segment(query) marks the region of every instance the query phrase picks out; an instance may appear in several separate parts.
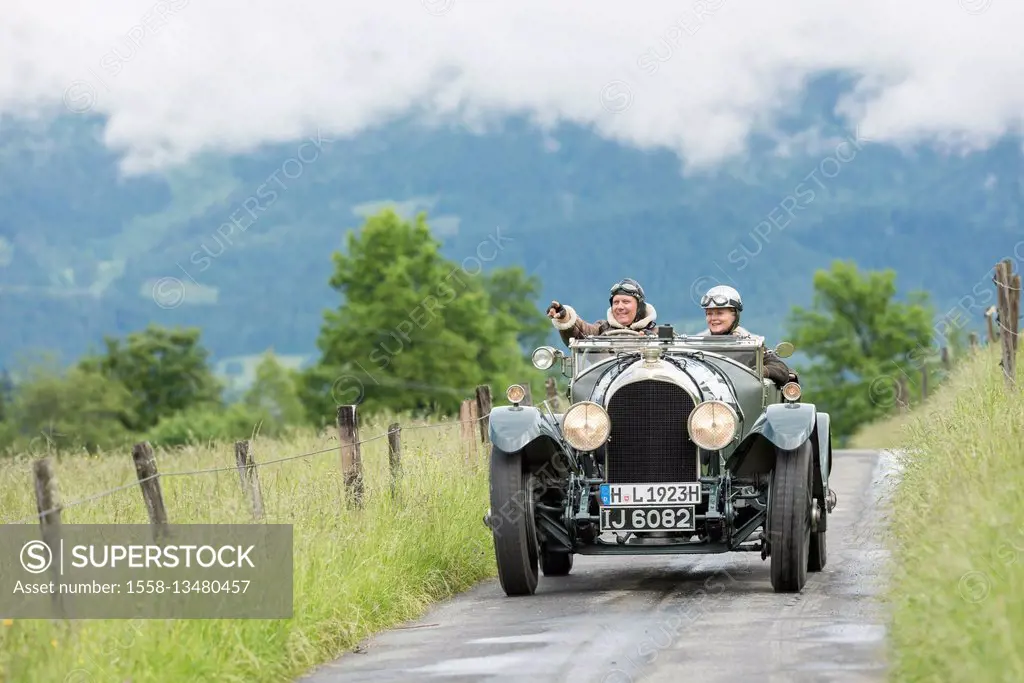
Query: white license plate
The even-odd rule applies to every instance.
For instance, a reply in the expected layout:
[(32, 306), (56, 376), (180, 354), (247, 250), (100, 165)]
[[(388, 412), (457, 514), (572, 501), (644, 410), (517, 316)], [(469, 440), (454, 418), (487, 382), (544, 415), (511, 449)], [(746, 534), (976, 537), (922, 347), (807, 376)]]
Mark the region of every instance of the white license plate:
[(600, 498), (602, 506), (611, 507), (619, 506), (696, 505), (700, 504), (702, 499), (701, 486), (699, 482), (670, 484), (661, 483), (649, 484), (601, 484), (600, 489)]
[(695, 531), (694, 507), (690, 506), (660, 506), (654, 507), (642, 506), (640, 507), (605, 507), (600, 509), (600, 524), (601, 532)]

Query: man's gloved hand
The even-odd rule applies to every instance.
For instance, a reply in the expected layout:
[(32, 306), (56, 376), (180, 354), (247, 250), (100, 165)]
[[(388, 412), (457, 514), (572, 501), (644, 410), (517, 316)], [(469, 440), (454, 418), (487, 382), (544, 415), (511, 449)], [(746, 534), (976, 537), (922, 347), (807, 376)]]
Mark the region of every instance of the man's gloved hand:
[(553, 300), (546, 313), (549, 318), (562, 320), (566, 317), (566, 312), (563, 306), (557, 301)]

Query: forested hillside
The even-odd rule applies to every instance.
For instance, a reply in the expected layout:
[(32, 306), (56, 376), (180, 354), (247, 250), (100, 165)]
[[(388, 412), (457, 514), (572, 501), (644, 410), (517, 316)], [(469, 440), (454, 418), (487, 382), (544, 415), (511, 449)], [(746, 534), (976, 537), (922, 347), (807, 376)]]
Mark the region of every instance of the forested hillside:
[[(393, 201), (406, 216), (424, 210), (446, 256), (458, 263), (479, 253), (491, 256), (484, 269), (517, 265), (543, 282), (535, 307), (554, 297), (575, 304), (586, 318), (604, 317), (608, 286), (623, 275), (640, 279), (663, 319), (689, 329), (701, 323), (693, 298), (719, 280), (737, 285), (748, 301), (744, 323), (776, 340), (790, 305), (809, 303), (811, 274), (835, 258), (850, 258), (866, 269), (896, 268), (899, 292), (922, 288), (931, 291), (940, 313), (989, 277), (992, 262), (1011, 254), (1019, 238), (1022, 152), (1011, 143), (963, 158), (926, 151), (904, 152), (857, 138), (856, 131), (826, 130), (836, 140), (824, 152), (773, 156), (762, 143), (749, 160), (728, 166), (713, 176), (684, 176), (673, 154), (637, 151), (608, 142), (582, 129), (564, 126), (549, 135), (514, 119), (500, 130), (478, 135), (460, 128), (430, 129), (408, 122), (391, 124), (352, 139), (302, 139), (238, 157), (208, 157), (162, 176), (119, 177), (116, 157), (102, 145), (100, 120), (68, 117), (37, 125), (7, 118), (0, 127), (0, 311), (0, 364), (13, 369), (21, 353), (51, 348), (68, 364), (109, 335), (121, 335), (150, 323), (198, 326), (215, 362), (273, 349), (280, 354), (311, 358), (323, 310), (339, 304), (328, 284), (331, 252), (382, 203)], [(500, 234), (500, 250), (479, 247)]]

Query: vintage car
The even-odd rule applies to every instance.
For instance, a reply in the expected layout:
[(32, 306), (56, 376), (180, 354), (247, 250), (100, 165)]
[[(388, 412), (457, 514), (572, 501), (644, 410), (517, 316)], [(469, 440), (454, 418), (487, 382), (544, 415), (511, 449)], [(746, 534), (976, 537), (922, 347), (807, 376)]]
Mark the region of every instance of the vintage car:
[[(793, 381), (780, 388), (761, 375), (766, 351), (763, 338), (681, 335), (662, 324), (653, 335), (621, 330), (571, 341), (569, 355), (547, 345), (533, 351), (533, 366), (544, 371), (558, 363), (569, 382), (567, 410), (556, 413), (547, 405), (521, 405), (526, 393), (520, 385), (509, 386), (506, 395), (511, 405), (495, 406), (490, 413), (490, 508), (483, 521), (492, 531), (500, 584), (507, 595), (534, 595), (539, 577), (568, 575), (575, 555), (760, 552), (762, 560), (770, 558), (770, 582), (775, 592), (801, 592), (810, 573), (825, 567), (827, 521), (837, 499), (828, 486), (832, 452), (829, 415), (801, 401), (801, 386)], [(792, 355), (793, 345), (785, 341), (772, 351), (782, 358)]]

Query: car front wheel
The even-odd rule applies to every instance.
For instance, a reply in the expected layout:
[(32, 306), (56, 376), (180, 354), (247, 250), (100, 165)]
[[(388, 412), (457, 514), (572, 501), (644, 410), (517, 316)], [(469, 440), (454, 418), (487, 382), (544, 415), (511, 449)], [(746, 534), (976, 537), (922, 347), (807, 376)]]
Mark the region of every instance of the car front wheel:
[(521, 451), (507, 453), (496, 447), (492, 447), (490, 467), (490, 526), (492, 530), (499, 581), (507, 596), (533, 595), (538, 583), (539, 557), (530, 474), (526, 467)]
[(811, 540), (811, 522), (813, 489), (812, 480), (812, 447), (810, 441), (806, 441), (794, 450), (778, 450), (772, 484), (768, 534), (770, 542), (770, 573), (773, 589), (778, 593), (800, 592), (806, 583)]
[[(812, 533), (809, 551), (808, 567), (808, 571), (813, 572), (820, 572), (825, 567), (827, 559), (827, 542), (826, 531), (817, 531)], [(826, 507), (820, 507), (818, 512), (823, 522), (828, 514)]]

